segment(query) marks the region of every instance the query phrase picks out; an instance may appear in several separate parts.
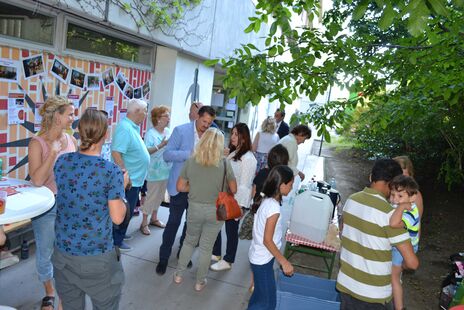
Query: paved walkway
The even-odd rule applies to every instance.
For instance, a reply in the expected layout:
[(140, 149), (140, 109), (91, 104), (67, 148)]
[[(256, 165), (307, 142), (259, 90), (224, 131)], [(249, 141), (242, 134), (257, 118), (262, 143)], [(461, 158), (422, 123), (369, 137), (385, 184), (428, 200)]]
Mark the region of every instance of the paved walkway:
[[(143, 236), (138, 230), (141, 220), (141, 216), (133, 218), (128, 231), (134, 238), (128, 242), (134, 249), (126, 253), (122, 257), (126, 278), (120, 309), (132, 310), (157, 309), (225, 309), (230, 310), (246, 309), (250, 295), (248, 291), (251, 273), (247, 257), (250, 241), (240, 239), (236, 262), (230, 271), (218, 272), (209, 271), (207, 287), (201, 292), (195, 292), (193, 288), (195, 280), (197, 253), (192, 258), (193, 268), (186, 272), (183, 283), (179, 285), (173, 283), (172, 278), (177, 262), (175, 255), (171, 257), (166, 274), (160, 278), (155, 272), (155, 268), (158, 261), (159, 249), (162, 237), (162, 229), (152, 228), (151, 236)], [(33, 253), (30, 258), (10, 267), (0, 271), (0, 304), (7, 305), (26, 310), (39, 309), (40, 301), (43, 296), (43, 289), (35, 274), (35, 258)], [(299, 148), (300, 167), (306, 175), (305, 184), (315, 174), (318, 180), (323, 178), (323, 158), (311, 155), (312, 139)], [(288, 223), (291, 210), (285, 202), (282, 214), (284, 223)], [(159, 211), (159, 218), (166, 223), (168, 216), (168, 208), (161, 207)], [(177, 252), (178, 238), (173, 249), (173, 254)], [(89, 305), (86, 309), (92, 309)]]

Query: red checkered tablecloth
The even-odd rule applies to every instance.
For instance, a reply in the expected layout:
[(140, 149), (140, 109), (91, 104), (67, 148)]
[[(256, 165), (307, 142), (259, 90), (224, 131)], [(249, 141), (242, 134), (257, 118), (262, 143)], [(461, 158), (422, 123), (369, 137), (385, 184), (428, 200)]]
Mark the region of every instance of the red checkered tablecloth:
[(286, 241), (294, 244), (307, 246), (315, 248), (317, 248), (332, 252), (337, 252), (337, 249), (324, 243), (325, 242), (318, 243), (297, 235), (290, 232), (287, 232), (285, 237)]

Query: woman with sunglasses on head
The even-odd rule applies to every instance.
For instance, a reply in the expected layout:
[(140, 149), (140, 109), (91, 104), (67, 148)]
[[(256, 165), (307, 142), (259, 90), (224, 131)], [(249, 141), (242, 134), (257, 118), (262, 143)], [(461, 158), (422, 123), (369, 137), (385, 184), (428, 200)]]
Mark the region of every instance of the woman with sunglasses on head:
[(55, 270), (55, 280), (58, 293), (62, 301), (64, 309), (85, 309), (85, 295), (89, 296), (95, 309), (118, 309), (124, 277), (122, 266), (113, 244), (112, 227), (113, 223), (117, 225), (123, 222), (126, 214), (126, 210), (124, 189), (130, 180), (127, 172), (123, 173), (119, 167), (101, 157), (102, 146), (108, 135), (108, 120), (105, 112), (92, 109), (87, 109), (80, 119), (78, 127), (81, 142), (78, 152), (63, 155), (57, 161), (54, 169), (58, 193), (56, 199), (57, 212), (55, 229), (56, 233), (55, 250), (52, 259)]
[[(249, 209), (251, 200), (252, 184), (256, 169), (257, 161), (251, 150), (251, 142), (249, 129), (247, 125), (243, 123), (238, 123), (233, 127), (229, 145), (230, 153), (228, 157), (230, 161), (236, 179), (237, 187), (237, 191), (234, 196), (240, 206), (245, 209)], [(221, 232), (219, 232), (213, 251), (212, 260), (217, 261), (210, 268), (214, 271), (219, 271), (231, 269), (233, 263), (234, 263), (238, 245), (238, 241), (239, 219), (233, 219), (225, 221), (227, 239), (226, 254), (221, 260), (222, 241)]]
[[(32, 137), (28, 147), (29, 173), (32, 183), (36, 186), (47, 186), (56, 196), (57, 190), (53, 168), (58, 157), (66, 153), (73, 152), (77, 149), (77, 142), (73, 137), (65, 132), (71, 128), (74, 118), (74, 107), (66, 98), (58, 96), (49, 97), (39, 111), (40, 116), (42, 117), (41, 128), (37, 135)], [(32, 219), (32, 226), (34, 233), (36, 245), (36, 265), (39, 279), (43, 284), (45, 291), (45, 296), (42, 300), (41, 307), (42, 310), (49, 310), (54, 309), (55, 295), (55, 290), (53, 284), (53, 279), (54, 275), (51, 260), (55, 238), (55, 232), (56, 204), (47, 212)]]

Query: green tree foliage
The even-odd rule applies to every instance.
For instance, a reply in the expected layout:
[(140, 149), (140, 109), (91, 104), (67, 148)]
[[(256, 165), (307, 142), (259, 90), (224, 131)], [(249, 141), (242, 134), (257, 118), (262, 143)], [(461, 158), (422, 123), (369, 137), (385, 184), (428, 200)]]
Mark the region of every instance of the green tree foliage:
[[(408, 152), (443, 162), (441, 175), (449, 185), (463, 183), (464, 119), (464, 33), (463, 0), (334, 0), (334, 9), (325, 13), (321, 30), (305, 27), (293, 29), (290, 22), (292, 13), (300, 14), (306, 12), (310, 20), (319, 17), (319, 2), (312, 0), (258, 0), (255, 17), (250, 17), (250, 24), (245, 32), (258, 31), (262, 23), (271, 24), (265, 42), (265, 49), (260, 50), (249, 44), (237, 49), (234, 57), (220, 60), (222, 64), (228, 71), (224, 83), (233, 96), (238, 95), (240, 105), (249, 102), (257, 104), (264, 95), (283, 104), (290, 104), (300, 96), (307, 96), (312, 100), (336, 84), (364, 94), (357, 99), (341, 102), (332, 102), (324, 106), (317, 106), (302, 117), (302, 121), (314, 122), (319, 133), (329, 140), (328, 129), (345, 124), (352, 118), (344, 111), (355, 109), (360, 103), (367, 111), (359, 116), (357, 135), (360, 143), (371, 148), (373, 154), (392, 155)], [(281, 58), (285, 54), (290, 57)]]
[(199, 4), (202, 0), (135, 0), (131, 1), (121, 0), (110, 0), (115, 4), (121, 8), (127, 13), (131, 15), (137, 23), (139, 27), (145, 26), (149, 29), (156, 29), (161, 25), (171, 26), (176, 21), (180, 19), (186, 8), (193, 7)]

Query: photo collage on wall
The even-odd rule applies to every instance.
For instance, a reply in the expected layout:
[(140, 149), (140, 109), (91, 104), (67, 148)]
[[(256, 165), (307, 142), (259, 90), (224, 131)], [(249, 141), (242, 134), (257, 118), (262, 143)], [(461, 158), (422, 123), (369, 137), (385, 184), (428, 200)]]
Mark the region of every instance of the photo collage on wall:
[[(99, 74), (88, 74), (71, 67), (59, 57), (55, 56), (49, 73), (62, 83), (68, 84), (72, 87), (82, 89), (80, 90), (100, 91), (100, 82), (104, 89), (114, 82), (124, 96), (129, 99), (135, 98), (139, 99), (147, 97), (150, 91), (150, 82), (148, 81), (143, 85), (136, 88), (128, 82), (123, 72), (120, 71), (115, 77), (112, 67)], [(33, 77), (47, 75), (44, 63), (44, 59), (42, 54), (37, 54), (26, 57), (22, 57), (21, 61), (17, 61), (6, 59), (0, 59), (0, 81), (19, 83), (19, 70), (23, 71), (25, 80)]]

